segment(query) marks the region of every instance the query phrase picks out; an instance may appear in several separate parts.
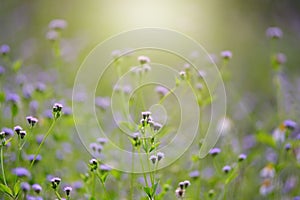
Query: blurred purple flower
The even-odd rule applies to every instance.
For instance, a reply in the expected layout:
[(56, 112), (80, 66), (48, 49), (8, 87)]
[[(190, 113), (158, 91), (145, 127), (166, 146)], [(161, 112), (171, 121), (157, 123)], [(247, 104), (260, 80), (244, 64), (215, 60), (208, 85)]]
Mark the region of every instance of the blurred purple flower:
[(2, 130), (5, 134), (6, 137), (10, 137), (14, 136), (14, 131), (12, 129), (4, 127), (3, 129), (2, 127)]
[(49, 29), (61, 30), (66, 28), (67, 26), (67, 22), (65, 20), (61, 19), (55, 19), (51, 21), (48, 26)]
[(42, 190), (42, 187), (38, 184), (34, 184), (33, 183), (32, 188), (38, 195)]
[(5, 72), (5, 68), (4, 67), (0, 65), (0, 75), (3, 75)]
[(281, 29), (277, 27), (269, 27), (266, 31), (266, 35), (268, 38), (272, 38), (277, 39), (282, 38), (283, 34)]
[(21, 182), (20, 186), (23, 192), (28, 192), (30, 190), (30, 186), (29, 183), (25, 182)]
[(29, 105), (30, 111), (31, 113), (35, 115), (36, 113), (37, 115), (38, 106), (39, 108), (39, 103), (37, 101), (33, 100), (34, 101), (31, 101)]
[(221, 154), (221, 149), (219, 148), (214, 148), (210, 150), (209, 153), (210, 154), (213, 156), (215, 156), (219, 154), (220, 152)]
[(12, 171), (12, 173), (18, 176), (19, 177), (30, 177), (31, 175), (29, 171), (25, 168), (21, 167), (16, 167), (18, 168), (14, 168)]
[(189, 175), (191, 178), (195, 178), (194, 179), (199, 177), (200, 176), (200, 172), (197, 170), (195, 170), (191, 172), (190, 171)]
[(110, 105), (110, 98), (108, 97), (96, 97), (95, 102), (96, 106), (100, 107), (101, 109), (106, 110)]
[(0, 54), (5, 55), (9, 53), (10, 51), (10, 47), (8, 45), (4, 44), (0, 46)]
[(14, 93), (6, 93), (6, 101), (9, 102), (16, 104), (20, 102), (20, 98), (18, 94)]

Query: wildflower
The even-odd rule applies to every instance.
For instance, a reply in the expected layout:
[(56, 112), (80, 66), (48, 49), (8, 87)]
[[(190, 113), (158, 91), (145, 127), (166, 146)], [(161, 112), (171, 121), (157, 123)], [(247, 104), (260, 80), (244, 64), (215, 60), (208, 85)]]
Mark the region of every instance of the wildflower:
[[(34, 159), (35, 155), (31, 154), (27, 156), (27, 160), (31, 163)], [(34, 164), (42, 160), (42, 156), (38, 154), (35, 159), (35, 160)]]
[(77, 181), (72, 184), (72, 185), (75, 190), (77, 190), (83, 188), (83, 183), (81, 181)]
[(102, 172), (106, 172), (111, 171), (111, 168), (109, 166), (102, 164), (100, 165), (100, 169)]
[(18, 94), (12, 93), (8, 93), (6, 96), (6, 100), (7, 102), (11, 102), (12, 104), (16, 104), (20, 102), (20, 98)]
[(26, 119), (30, 126), (32, 127), (36, 126), (35, 125), (38, 121), (38, 119), (34, 117), (30, 116), (27, 116)]
[(206, 72), (202, 70), (199, 70), (198, 73), (198, 77), (202, 79), (206, 77)]
[(61, 105), (63, 104), (55, 103), (53, 106), (52, 111), (54, 119), (58, 119), (61, 115), (63, 106)]
[(93, 171), (97, 169), (98, 165), (98, 161), (97, 160), (93, 158), (93, 160), (92, 158), (89, 162), (90, 170)]
[(22, 182), (20, 185), (20, 186), (22, 190), (22, 191), (26, 193), (27, 192), (30, 190), (30, 187), (29, 183), (25, 182)]
[(36, 140), (37, 144), (41, 144), (42, 141), (44, 137), (45, 136), (41, 134), (36, 136)]
[(132, 90), (132, 87), (129, 85), (124, 85), (123, 90), (124, 93), (126, 94), (130, 94)]
[(138, 61), (139, 61), (141, 65), (143, 65), (150, 62), (150, 58), (146, 56), (140, 56), (138, 57)]
[(98, 146), (98, 144), (96, 143), (90, 143), (90, 145), (89, 146), (91, 150), (96, 151)]
[(277, 27), (269, 27), (266, 31), (266, 36), (269, 38), (275, 39), (279, 39), (283, 37), (282, 36), (283, 34), (281, 29)]
[(97, 142), (102, 145), (106, 144), (108, 141), (108, 139), (104, 138), (97, 138)]
[(139, 132), (137, 132), (133, 134), (132, 138), (134, 142), (133, 145), (136, 147), (140, 145), (141, 143), (139, 135)]
[(4, 133), (6, 137), (12, 137), (14, 134), (13, 130), (9, 128), (5, 128), (7, 127), (3, 128), (2, 130)]
[(215, 156), (219, 154), (220, 152), (221, 154), (221, 149), (217, 148), (214, 148), (210, 150), (209, 153), (210, 154), (213, 156)]
[(21, 130), (19, 134), (21, 139), (25, 139), (24, 138), (26, 135), (26, 131), (22, 130), (22, 132)]
[(271, 163), (267, 165), (261, 170), (260, 175), (262, 178), (273, 178), (275, 175), (275, 171), (274, 167), (272, 163)]
[(29, 105), (30, 109), (30, 110), (32, 113), (36, 113), (38, 109), (39, 105), (40, 104), (36, 101), (31, 101)]
[(51, 29), (58, 30), (62, 30), (66, 28), (67, 26), (67, 22), (65, 20), (61, 19), (55, 19), (51, 21), (48, 26), (50, 30)]
[(183, 180), (184, 186), (186, 188), (191, 185), (190, 181), (186, 180), (184, 182)]
[(149, 159), (150, 160), (151, 160), (153, 164), (155, 164), (157, 160), (157, 156), (153, 155), (151, 155)]
[(285, 150), (288, 151), (292, 148), (291, 144), (289, 143), (288, 142), (285, 146)]
[(149, 111), (146, 111), (142, 112), (142, 116), (144, 120), (145, 118), (145, 120), (149, 118), (151, 114), (151, 112)]
[(164, 158), (164, 153), (160, 152), (157, 153), (157, 158), (158, 162), (162, 159)]
[(10, 47), (8, 45), (4, 44), (0, 46), (0, 54), (5, 55), (9, 53), (10, 51)]
[(179, 198), (183, 198), (185, 193), (185, 190), (180, 188), (177, 188), (175, 191), (176, 197)]
[(281, 124), (280, 125), (280, 126), (274, 130), (272, 134), (273, 138), (276, 142), (280, 142), (281, 143), (285, 141), (285, 137), (286, 129), (283, 123)]
[(285, 120), (283, 123), (286, 128), (293, 130), (297, 127), (297, 123), (291, 120)]
[(238, 158), (238, 161), (242, 161), (246, 159), (247, 157), (248, 156), (244, 154), (240, 154)]
[(57, 188), (61, 181), (62, 180), (58, 177), (55, 177), (50, 180), (52, 184), (52, 188), (55, 189)]
[(110, 105), (110, 101), (109, 97), (97, 97), (95, 100), (95, 102), (96, 106), (100, 107), (102, 110), (106, 110)]
[(282, 53), (279, 53), (275, 55), (274, 60), (277, 64), (281, 65), (286, 63), (286, 55)]
[(4, 67), (0, 65), (0, 75), (3, 75), (5, 72), (5, 68)]
[(58, 41), (59, 36), (58, 32), (54, 30), (51, 30), (47, 32), (46, 35), (46, 39), (52, 42), (56, 41), (57, 39)]
[(33, 183), (32, 188), (38, 195), (42, 190), (42, 187), (38, 184), (34, 184)]
[(231, 171), (231, 167), (227, 165), (225, 166), (224, 166), (222, 170), (224, 170), (222, 171), (226, 173), (226, 174)]
[(184, 71), (180, 71), (179, 74), (180, 77), (183, 81), (186, 77), (186, 72)]
[(169, 91), (168, 89), (162, 86), (157, 86), (155, 89), (155, 91), (160, 95), (160, 99), (161, 98), (166, 95)]
[(38, 82), (35, 87), (35, 89), (36, 91), (41, 93), (45, 91), (46, 89), (46, 85), (43, 83), (42, 82)]
[(147, 72), (151, 70), (151, 66), (147, 64), (144, 64), (142, 68), (145, 72)]
[(195, 179), (199, 177), (200, 176), (200, 172), (197, 170), (195, 170), (191, 172), (190, 171), (189, 176), (194, 179)]
[(269, 179), (265, 179), (262, 184), (259, 191), (261, 195), (265, 196), (273, 191), (274, 187), (272, 184), (271, 180)]
[(64, 192), (65, 192), (67, 196), (69, 196), (71, 191), (72, 191), (72, 187), (68, 186), (64, 188)]
[(114, 52), (113, 50), (111, 54), (113, 58), (117, 58), (121, 56), (122, 53), (121, 50), (114, 50)]
[(227, 60), (232, 58), (232, 52), (228, 50), (224, 51), (223, 52), (222, 50), (221, 55), (222, 58)]
[(21, 167), (16, 167), (18, 168), (15, 168), (12, 170), (13, 174), (17, 175), (19, 177), (30, 177), (31, 175), (29, 171), (25, 168)]

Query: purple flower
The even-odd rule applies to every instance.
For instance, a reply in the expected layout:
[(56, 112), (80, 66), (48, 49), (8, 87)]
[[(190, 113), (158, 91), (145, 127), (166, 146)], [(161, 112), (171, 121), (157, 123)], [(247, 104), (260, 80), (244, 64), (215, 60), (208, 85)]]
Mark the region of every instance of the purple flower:
[(166, 87), (161, 86), (157, 86), (155, 89), (155, 91), (159, 94), (161, 98), (166, 95), (169, 91)]
[(6, 101), (9, 102), (10, 102), (14, 104), (18, 104), (16, 103), (20, 102), (20, 98), (18, 94), (14, 93), (8, 93), (6, 96)]
[(29, 183), (25, 182), (22, 182), (20, 185), (21, 188), (23, 192), (27, 192), (30, 190), (30, 186)]
[(10, 51), (10, 47), (8, 45), (4, 44), (0, 46), (0, 54), (5, 55), (9, 53)]
[(14, 168), (12, 171), (13, 173), (19, 177), (30, 177), (31, 175), (29, 171), (25, 168), (21, 167), (16, 167), (18, 168)]
[(61, 19), (55, 19), (50, 22), (48, 28), (49, 26), (49, 29), (61, 30), (66, 28), (67, 26), (67, 22), (65, 20)]
[(210, 150), (209, 153), (210, 154), (213, 156), (215, 156), (219, 154), (220, 152), (221, 154), (221, 149), (217, 148), (214, 148)]
[(289, 120), (285, 120), (284, 122), (284, 126), (288, 128), (293, 130), (294, 129), (297, 127), (297, 123), (295, 121)]
[(6, 137), (12, 137), (14, 135), (14, 131), (12, 129), (4, 127), (3, 129), (2, 127), (2, 130), (4, 133)]
[(190, 171), (189, 175), (191, 178), (195, 178), (194, 179), (199, 177), (200, 176), (200, 172), (197, 170), (195, 170), (191, 172)]
[(31, 101), (29, 105), (30, 109), (30, 110), (32, 113), (36, 113), (38, 109), (39, 105), (40, 104), (36, 101)]
[(227, 50), (226, 51), (222, 51), (221, 53), (221, 57), (224, 59), (231, 59), (232, 57), (232, 52)]
[(106, 144), (108, 141), (108, 139), (104, 138), (97, 138), (97, 142), (102, 145)]
[(266, 36), (269, 38), (277, 39), (282, 38), (283, 34), (281, 29), (277, 27), (269, 27), (266, 31)]
[[(34, 156), (36, 155), (31, 154), (27, 156), (27, 161), (28, 159), (31, 163), (34, 159)], [(42, 156), (38, 154), (35, 159), (35, 163), (41, 160), (42, 158)]]
[(64, 190), (67, 196), (69, 196), (71, 191), (72, 191), (72, 187), (68, 186), (64, 188)]
[(223, 170), (223, 172), (227, 173), (231, 171), (231, 167), (227, 165), (225, 166), (224, 166), (222, 170)]
[(83, 188), (83, 183), (81, 181), (77, 181), (72, 184), (74, 189), (77, 190)]
[(238, 161), (242, 161), (246, 159), (247, 157), (248, 156), (244, 154), (240, 154), (238, 158)]
[(30, 126), (32, 127), (36, 126), (35, 125), (38, 121), (38, 119), (34, 117), (30, 116), (27, 116), (26, 119)]
[(46, 39), (47, 39), (52, 42), (58, 40), (59, 36), (58, 32), (54, 30), (51, 30), (47, 32), (46, 35)]
[(108, 97), (96, 97), (95, 102), (96, 106), (100, 107), (101, 109), (106, 110), (110, 105), (110, 98)]
[(153, 155), (151, 155), (149, 159), (149, 161), (150, 159), (152, 163), (155, 164), (157, 160), (157, 156)]
[(138, 60), (140, 63), (142, 65), (150, 62), (150, 58), (146, 56), (140, 56), (139, 55)]
[(0, 75), (4, 74), (5, 72), (5, 68), (2, 66), (0, 66)]
[(44, 92), (46, 89), (46, 85), (44, 83), (40, 82), (38, 82), (35, 87), (35, 90), (39, 92)]
[(109, 166), (102, 164), (100, 166), (100, 170), (104, 172), (111, 171), (111, 168)]
[(33, 183), (32, 188), (38, 195), (42, 190), (42, 187), (38, 184), (34, 184)]

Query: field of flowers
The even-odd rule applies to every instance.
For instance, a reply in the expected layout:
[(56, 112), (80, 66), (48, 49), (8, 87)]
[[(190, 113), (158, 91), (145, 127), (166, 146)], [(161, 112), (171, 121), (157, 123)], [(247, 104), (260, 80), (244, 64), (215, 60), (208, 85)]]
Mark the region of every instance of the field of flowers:
[(300, 15), (297, 11), (300, 7), (297, 1), (255, 1), (243, 4), (233, 0), (221, 2), (189, 1), (185, 2), (133, 0), (125, 3), (120, 0), (87, 2), (29, 1), (3, 0), (0, 5), (0, 199), (38, 200), (42, 199), (107, 200), (172, 200), (176, 199), (187, 200), (251, 200), (300, 200), (300, 89), (299, 68)]

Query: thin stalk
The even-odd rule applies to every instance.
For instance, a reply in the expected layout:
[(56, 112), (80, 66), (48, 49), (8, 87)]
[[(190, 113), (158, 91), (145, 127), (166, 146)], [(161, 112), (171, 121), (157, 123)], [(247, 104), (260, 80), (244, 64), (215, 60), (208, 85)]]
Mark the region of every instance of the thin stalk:
[(58, 199), (61, 200), (63, 199), (61, 197), (57, 190), (55, 190), (55, 194)]
[(33, 165), (36, 160), (37, 156), (39, 153), (41, 149), (41, 148), (43, 145), (47, 137), (48, 137), (52, 130), (55, 124), (56, 120), (57, 119), (54, 119), (46, 134), (39, 146), (34, 156), (34, 159), (32, 161), (29, 169), (31, 169)]
[(6, 178), (5, 173), (3, 159), (4, 155), (3, 157), (3, 145), (1, 145), (1, 157), (0, 155), (1, 159), (1, 164), (2, 174), (3, 180), (5, 185), (7, 186)]
[(134, 151), (135, 149), (133, 145), (132, 146), (132, 158), (131, 167), (132, 171), (131, 175), (130, 188), (130, 199), (133, 200), (133, 193), (134, 187), (133, 189), (134, 179), (134, 171), (133, 173), (134, 167)]

